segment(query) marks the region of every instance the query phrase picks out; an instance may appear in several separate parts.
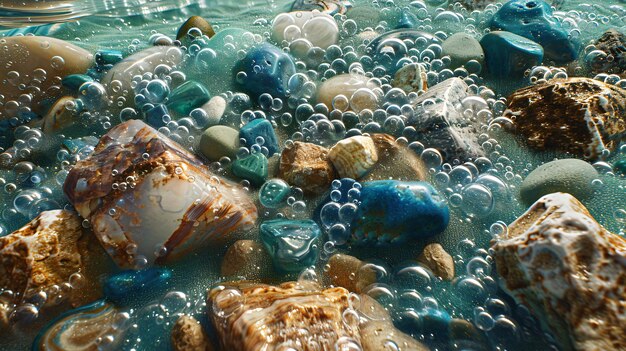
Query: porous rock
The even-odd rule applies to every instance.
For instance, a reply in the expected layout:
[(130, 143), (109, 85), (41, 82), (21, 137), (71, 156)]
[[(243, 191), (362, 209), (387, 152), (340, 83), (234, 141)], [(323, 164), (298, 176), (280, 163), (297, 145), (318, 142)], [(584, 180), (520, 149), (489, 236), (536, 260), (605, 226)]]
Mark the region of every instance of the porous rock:
[(333, 179), (337, 178), (337, 173), (328, 157), (329, 150), (316, 144), (300, 142), (295, 142), (292, 146), (284, 149), (281, 154), (279, 170), (279, 176), (290, 184), (301, 188), (308, 193), (319, 194), (328, 190), (329, 186)]
[(435, 275), (440, 277), (445, 280), (452, 280), (455, 274), (453, 257), (445, 251), (441, 244), (437, 243), (432, 243), (425, 246), (423, 251), (418, 258), (418, 261), (424, 264), (431, 269), (431, 270)]
[(172, 328), (171, 335), (171, 340), (173, 351), (212, 351), (213, 348), (207, 336), (199, 322), (194, 318), (188, 315), (180, 316)]
[(508, 227), (508, 232), (492, 242), (497, 271), (501, 277), (501, 286), (519, 302), (525, 304), (540, 320), (543, 326), (550, 329), (564, 350), (626, 350), (626, 313), (626, 241), (623, 237), (610, 233), (599, 224), (576, 198), (566, 193), (554, 193), (541, 198)]

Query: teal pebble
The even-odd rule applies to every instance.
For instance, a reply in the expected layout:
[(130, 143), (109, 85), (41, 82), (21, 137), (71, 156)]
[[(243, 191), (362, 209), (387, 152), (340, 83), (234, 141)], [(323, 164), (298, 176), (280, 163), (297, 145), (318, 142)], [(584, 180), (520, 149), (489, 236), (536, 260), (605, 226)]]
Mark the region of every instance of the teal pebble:
[(522, 200), (525, 204), (530, 205), (543, 196), (549, 194), (557, 192), (563, 192), (571, 194), (579, 200), (583, 200), (590, 197), (593, 193), (592, 181), (598, 177), (598, 173), (593, 166), (586, 162), (578, 159), (563, 159), (550, 162), (536, 168), (525, 178), (520, 187), (520, 195)]
[(164, 286), (168, 282), (172, 275), (172, 271), (164, 268), (149, 268), (142, 270), (126, 270), (109, 278), (104, 285), (104, 295), (108, 300), (118, 304), (123, 302), (127, 299), (143, 291), (151, 291), (156, 288)]
[(249, 180), (249, 181), (258, 186), (264, 183), (268, 176), (268, 159), (262, 153), (258, 152), (236, 160), (232, 163), (232, 172), (238, 177)]
[(317, 224), (311, 220), (291, 220), (277, 219), (263, 222), (260, 227), (260, 236), (263, 243), (272, 258), (275, 268), (280, 271), (293, 273), (300, 272), (304, 269), (315, 264), (317, 260), (319, 252), (319, 248), (316, 242), (320, 235), (321, 231)]
[(626, 176), (626, 160), (622, 160), (617, 162), (614, 164), (614, 170), (617, 175)]
[(171, 91), (168, 99), (167, 106), (182, 115), (188, 115), (194, 109), (201, 106), (205, 103), (208, 102), (211, 96), (208, 90), (201, 84), (195, 81), (190, 80), (182, 84)]
[(290, 186), (284, 180), (280, 179), (271, 179), (264, 183), (259, 192), (259, 200), (264, 207), (271, 208), (278, 208), (282, 206), (286, 201), (291, 191)]
[(94, 79), (88, 75), (82, 74), (71, 74), (63, 78), (61, 82), (64, 87), (74, 92), (77, 92), (82, 84), (94, 81)]
[(494, 31), (483, 36), (480, 42), (484, 50), (486, 57), (486, 65), (490, 74), (499, 78), (522, 77), (526, 70), (538, 65), (543, 61), (544, 51), (541, 45), (531, 40), (513, 33), (502, 31)]
[(98, 50), (95, 54), (95, 60), (97, 65), (102, 66), (109, 65), (113, 65), (119, 62), (123, 59), (123, 55), (121, 51), (108, 49)]

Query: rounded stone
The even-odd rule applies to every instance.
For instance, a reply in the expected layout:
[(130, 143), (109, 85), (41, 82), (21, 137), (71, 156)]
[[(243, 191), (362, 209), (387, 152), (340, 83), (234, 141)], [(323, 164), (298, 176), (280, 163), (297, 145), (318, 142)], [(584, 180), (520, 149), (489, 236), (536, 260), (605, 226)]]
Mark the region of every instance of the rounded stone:
[(424, 351), (430, 350), (429, 348), (409, 335), (402, 332), (394, 327), (392, 323), (388, 321), (369, 321), (361, 329), (361, 344), (364, 351), (390, 351), (401, 350)]
[(219, 124), (220, 121), (226, 110), (227, 106), (227, 100), (220, 96), (213, 96), (208, 102), (201, 106), (201, 108), (206, 114), (208, 126)]
[(392, 82), (392, 86), (401, 89), (407, 93), (414, 92), (424, 91), (428, 89), (426, 72), (420, 63), (413, 63), (406, 65), (397, 71)]
[(451, 255), (445, 251), (441, 244), (437, 243), (431, 243), (425, 247), (418, 259), (418, 261), (424, 264), (437, 276), (445, 280), (452, 280), (455, 274), (454, 261)]
[(177, 33), (176, 39), (180, 40), (186, 37), (190, 29), (195, 28), (199, 29), (202, 34), (210, 38), (214, 36), (215, 32), (210, 23), (203, 18), (199, 16), (192, 16), (187, 20), (183, 24), (179, 29)]
[(442, 45), (442, 56), (449, 56), (451, 60), (450, 66), (451, 70), (460, 67), (472, 60), (478, 61), (482, 65), (484, 61), (485, 55), (481, 46), (478, 40), (472, 36), (466, 33), (460, 32), (452, 35), (445, 40)]
[(199, 322), (193, 317), (187, 315), (183, 315), (178, 318), (171, 331), (171, 339), (172, 349), (175, 351), (211, 351), (213, 348), (208, 337)]
[(312, 46), (325, 49), (332, 45), (337, 43), (339, 36), (339, 29), (333, 17), (325, 13), (306, 11), (294, 11), (296, 12), (283, 13), (274, 18), (272, 25), (272, 39), (280, 44), (284, 40), (290, 43), (298, 39), (304, 39), (310, 42)]
[(328, 269), (324, 271), (325, 274), (333, 285), (345, 288), (352, 292), (362, 293), (369, 285), (377, 282), (376, 272), (372, 269), (369, 269), (364, 263), (356, 257), (344, 254), (334, 254), (329, 260), (327, 265)]
[(540, 45), (533, 41), (524, 37), (510, 32), (502, 31), (494, 31), (484, 35), (480, 42), (486, 55), (486, 63), (487, 69), (491, 75), (500, 78), (522, 77), (526, 71), (534, 66), (538, 66), (543, 60), (544, 50)]
[(244, 277), (247, 279), (258, 279), (266, 277), (271, 274), (271, 258), (262, 244), (253, 240), (238, 240), (229, 247), (222, 261), (221, 272), (221, 276), (231, 276)]
[(286, 203), (287, 198), (291, 191), (291, 189), (288, 183), (281, 179), (271, 179), (264, 183), (259, 192), (259, 200), (261, 204), (265, 207), (270, 208), (277, 208), (282, 206)]
[(325, 104), (331, 111), (333, 108), (333, 101), (337, 96), (342, 95), (349, 99), (351, 109), (358, 112), (364, 109), (376, 110), (378, 104), (378, 98), (373, 90), (377, 87), (375, 83), (371, 82), (369, 78), (363, 75), (347, 73), (335, 76), (327, 80), (320, 85), (317, 92), (317, 102)]
[(217, 161), (222, 157), (226, 156), (232, 160), (236, 159), (236, 155), (239, 148), (239, 131), (231, 127), (220, 125), (210, 127), (201, 135), (198, 149), (201, 154), (211, 161)]
[(253, 97), (258, 98), (261, 94), (268, 93), (275, 98), (283, 98), (287, 96), (288, 92), (288, 82), (290, 77), (296, 73), (295, 63), (292, 57), (277, 47), (268, 43), (264, 43), (249, 50), (246, 56), (237, 62), (233, 70), (236, 86)]
[(530, 205), (543, 196), (549, 194), (557, 192), (562, 192), (569, 193), (578, 199), (583, 200), (589, 198), (593, 193), (592, 181), (598, 177), (598, 173), (592, 165), (584, 161), (577, 159), (562, 159), (560, 160), (552, 161), (538, 167), (527, 176), (522, 183), (520, 189), (520, 195), (522, 200), (525, 204)]

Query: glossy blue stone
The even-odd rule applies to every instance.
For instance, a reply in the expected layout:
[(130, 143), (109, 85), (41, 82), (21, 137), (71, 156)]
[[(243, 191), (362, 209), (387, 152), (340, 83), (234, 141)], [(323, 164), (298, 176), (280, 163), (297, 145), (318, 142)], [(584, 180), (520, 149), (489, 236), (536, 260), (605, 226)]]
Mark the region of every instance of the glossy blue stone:
[(526, 70), (538, 65), (543, 61), (543, 48), (538, 44), (524, 37), (505, 31), (495, 31), (487, 34), (481, 39), (480, 43), (485, 53), (486, 66), (490, 74), (497, 78), (518, 77), (522, 77)]
[(255, 144), (258, 144), (258, 138), (263, 138), (262, 147), (266, 147), (269, 151), (268, 156), (271, 156), (279, 151), (279, 147), (277, 138), (271, 122), (270, 123), (267, 119), (259, 118), (251, 121), (244, 125), (240, 130), (240, 138), (245, 139), (247, 148)]
[(365, 182), (360, 192), (360, 204), (352, 224), (352, 241), (359, 244), (396, 244), (414, 240), (422, 240), (443, 232), (447, 227), (449, 220), (449, 209), (443, 198), (428, 182), (407, 182), (392, 180), (381, 180), (377, 181)]
[(237, 62), (234, 69), (235, 79), (236, 86), (256, 99), (263, 93), (269, 93), (275, 98), (282, 98), (286, 97), (289, 78), (296, 73), (296, 69), (294, 61), (292, 57), (277, 47), (267, 43), (251, 48), (245, 57)]
[(260, 236), (263, 243), (272, 258), (275, 268), (280, 271), (287, 272), (299, 272), (306, 268), (315, 264), (318, 258), (319, 248), (317, 242), (321, 232), (317, 224), (311, 220), (292, 220), (276, 219), (263, 222), (260, 227)]
[(291, 192), (291, 189), (288, 183), (281, 179), (275, 178), (276, 179), (271, 179), (265, 182), (260, 189), (259, 194), (259, 200), (261, 204), (265, 207), (270, 208), (277, 208), (282, 207), (285, 203), (288, 197)]
[[(405, 59), (410, 61), (408, 52), (411, 48), (415, 48), (421, 51), (427, 48), (432, 44), (441, 44), (441, 40), (431, 34), (413, 29), (406, 29), (402, 28), (387, 32), (374, 39), (368, 46), (367, 51), (369, 55), (373, 58), (375, 63), (383, 66), (387, 70), (387, 74), (393, 74), (404, 65)], [(415, 43), (407, 47), (407, 42)]]
[(511, 0), (503, 5), (501, 9), (494, 15), (490, 23), (491, 30), (502, 30), (514, 33), (535, 41), (543, 47), (545, 57), (559, 63), (564, 63), (569, 62), (577, 58), (580, 45), (580, 40), (573, 38), (568, 38), (568, 33), (562, 26), (559, 21), (554, 18), (550, 5), (544, 1), (540, 0)]
[(172, 90), (168, 97), (167, 106), (177, 112), (181, 115), (186, 116), (194, 109), (201, 106), (205, 103), (208, 102), (211, 96), (208, 90), (200, 83), (195, 81), (189, 80)]
[(145, 112), (146, 120), (149, 125), (157, 129), (167, 125), (166, 121), (169, 120), (164, 116), (169, 116), (169, 112), (166, 106), (162, 104), (158, 104), (151, 108)]
[(84, 74), (70, 74), (72, 75), (65, 76), (62, 80), (62, 85), (66, 88), (74, 92), (77, 92), (82, 84), (94, 81), (94, 79), (88, 75)]
[(412, 13), (408, 11), (402, 11), (400, 18), (396, 27), (396, 29), (405, 28), (414, 28), (418, 22), (418, 18)]
[(95, 54), (95, 58), (96, 64), (100, 66), (113, 65), (119, 62), (123, 59), (123, 55), (121, 51), (117, 50), (107, 49), (100, 49)]
[(446, 311), (432, 308), (422, 308), (424, 309), (416, 310), (410, 309), (400, 312), (396, 323), (394, 323), (399, 329), (407, 333), (423, 334), (428, 335), (433, 335), (439, 339), (446, 339), (449, 334), (449, 327), (452, 320), (451, 316)]
[(164, 287), (172, 276), (171, 270), (163, 268), (155, 267), (137, 271), (133, 270), (127, 270), (112, 276), (104, 283), (104, 294), (107, 299), (115, 303), (120, 303), (132, 296), (143, 291), (148, 291)]

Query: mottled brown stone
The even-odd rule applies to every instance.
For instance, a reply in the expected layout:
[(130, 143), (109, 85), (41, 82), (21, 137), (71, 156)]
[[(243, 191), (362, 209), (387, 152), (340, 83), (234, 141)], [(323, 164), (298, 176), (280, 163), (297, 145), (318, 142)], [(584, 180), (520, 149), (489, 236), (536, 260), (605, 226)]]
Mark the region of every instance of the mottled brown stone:
[(294, 142), (293, 146), (283, 149), (281, 156), (279, 170), (279, 176), (290, 184), (302, 188), (306, 193), (320, 194), (328, 190), (333, 179), (337, 178), (337, 173), (328, 157), (329, 150), (316, 144), (300, 142)]
[(426, 246), (421, 254), (418, 258), (418, 261), (426, 265), (436, 276), (440, 277), (444, 280), (452, 280), (455, 274), (453, 257), (446, 252), (444, 248), (438, 243), (431, 243)]
[(184, 22), (179, 29), (177, 33), (176, 39), (181, 40), (187, 36), (188, 32), (191, 28), (197, 28), (201, 31), (203, 35), (205, 35), (210, 38), (216, 34), (210, 23), (203, 18), (199, 16), (191, 16), (188, 20)]
[(606, 57), (594, 60), (590, 63), (592, 71), (597, 74), (600, 73), (617, 74), (624, 78), (626, 75), (626, 36), (615, 29), (608, 29), (595, 43), (596, 49), (605, 52)]
[(392, 179), (403, 181), (408, 181), (425, 180), (428, 175), (428, 171), (424, 163), (419, 156), (405, 145), (399, 144), (394, 137), (388, 134), (383, 134), (377, 133), (371, 135), (378, 153), (378, 162), (361, 181), (383, 180)]
[(513, 130), (522, 136), (530, 147), (540, 151), (547, 150), (570, 153), (574, 155), (594, 159), (600, 155), (603, 149), (614, 150), (622, 140), (626, 140), (626, 90), (602, 82), (587, 78), (571, 78), (550, 81), (545, 83), (527, 87), (514, 92), (509, 98), (508, 108), (503, 115), (513, 120)]
[(342, 254), (335, 254), (329, 259), (327, 270), (325, 270), (325, 274), (333, 285), (345, 288), (352, 292), (362, 292), (368, 286), (376, 282), (376, 272), (368, 267), (364, 262), (353, 256)]
[(238, 240), (229, 247), (222, 261), (221, 270), (222, 276), (242, 276), (248, 279), (256, 279), (268, 276), (271, 272), (271, 258), (263, 245), (259, 242), (252, 240)]
[(172, 347), (174, 351), (212, 351), (213, 348), (208, 337), (199, 322), (194, 318), (188, 315), (180, 316), (172, 328), (171, 339)]
[(626, 242), (624, 238), (609, 232), (596, 222), (583, 205), (571, 195), (563, 193), (554, 193), (541, 198), (525, 213), (510, 225), (507, 233), (493, 241), (492, 246), (498, 273), (502, 277), (501, 286), (519, 302), (528, 306), (546, 328), (550, 328), (564, 350), (626, 350), (626, 344)]

